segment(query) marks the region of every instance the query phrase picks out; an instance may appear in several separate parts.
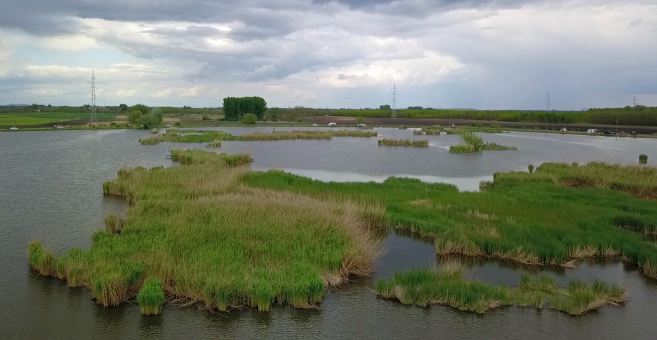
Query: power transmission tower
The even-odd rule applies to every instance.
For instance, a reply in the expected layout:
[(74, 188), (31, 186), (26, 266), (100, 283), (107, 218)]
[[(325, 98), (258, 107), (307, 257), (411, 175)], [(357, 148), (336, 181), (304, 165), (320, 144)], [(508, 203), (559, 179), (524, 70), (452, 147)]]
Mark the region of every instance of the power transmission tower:
[(396, 111), (396, 99), (398, 95), (396, 93), (396, 84), (393, 84), (392, 95), (391, 93), (392, 99), (392, 114), (391, 118), (397, 118)]
[(90, 122), (97, 122), (96, 105), (96, 84), (95, 71), (92, 71), (91, 92), (91, 102), (90, 107), (91, 111)]
[(548, 118), (547, 114), (550, 112), (551, 100), (550, 93), (548, 90), (547, 97), (547, 109), (545, 117), (545, 123), (546, 133), (548, 130)]
[(633, 98), (633, 106), (636, 106), (636, 95), (634, 95)]

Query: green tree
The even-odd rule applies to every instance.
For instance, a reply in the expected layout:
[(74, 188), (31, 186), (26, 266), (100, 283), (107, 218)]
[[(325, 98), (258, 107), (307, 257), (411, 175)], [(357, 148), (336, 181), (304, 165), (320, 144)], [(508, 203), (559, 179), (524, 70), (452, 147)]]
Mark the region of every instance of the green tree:
[(133, 110), (135, 111), (131, 111), (128, 115), (128, 122), (131, 124), (138, 124), (140, 120), (140, 119), (143, 115), (143, 113), (142, 112), (138, 110)]
[(391, 106), (388, 104), (384, 105), (380, 105), (379, 109), (382, 110), (391, 110)]
[(249, 113), (245, 114), (244, 114), (241, 119), (242, 124), (247, 125), (255, 125), (257, 122), (258, 118), (255, 114)]
[(239, 98), (233, 97), (228, 97), (223, 99), (223, 111), (225, 116), (225, 120), (232, 121), (237, 121), (241, 119), (242, 115), (249, 113), (255, 114), (259, 120), (262, 120), (267, 109), (266, 101), (260, 97), (243, 97)]
[(156, 107), (152, 109), (151, 108), (150, 114), (154, 115), (158, 121), (158, 123), (163, 121), (163, 113), (161, 109), (157, 107)]
[(160, 122), (156, 116), (152, 114), (148, 113), (150, 114), (142, 115), (139, 119), (139, 124), (143, 126), (144, 129), (147, 129), (156, 125)]
[(127, 111), (128, 107), (126, 104), (120, 104), (119, 107), (120, 111)]
[(149, 107), (143, 104), (135, 104), (130, 110), (131, 112), (136, 111), (140, 111), (142, 114), (143, 115), (150, 113), (150, 111)]

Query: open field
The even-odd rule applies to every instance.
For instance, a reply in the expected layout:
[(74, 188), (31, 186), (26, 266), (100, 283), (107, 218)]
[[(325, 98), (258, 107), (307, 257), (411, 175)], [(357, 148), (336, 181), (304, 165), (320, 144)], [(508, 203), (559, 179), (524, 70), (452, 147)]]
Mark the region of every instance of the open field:
[(627, 294), (623, 287), (610, 285), (597, 281), (590, 285), (574, 280), (570, 282), (568, 289), (560, 288), (548, 277), (533, 279), (524, 275), (516, 289), (505, 286), (495, 286), (482, 282), (465, 280), (461, 268), (446, 268), (439, 272), (427, 269), (413, 270), (403, 273), (396, 272), (392, 279), (388, 280), (379, 279), (376, 283), (376, 294), (385, 298), (397, 300), (405, 304), (413, 304), (423, 307), (433, 304), (442, 304), (464, 311), (472, 311), (478, 313), (483, 313), (496, 308), (513, 305), (525, 307), (534, 307), (540, 309), (548, 304), (549, 308), (557, 310), (573, 315), (579, 315), (606, 305), (617, 305), (627, 300)]
[[(38, 126), (40, 125), (74, 121), (79, 120), (84, 120), (88, 121), (91, 113), (63, 112), (31, 112), (33, 113), (7, 114), (0, 114), (0, 126)], [(98, 119), (114, 119), (117, 115), (113, 113), (105, 113), (99, 112), (97, 115)]]

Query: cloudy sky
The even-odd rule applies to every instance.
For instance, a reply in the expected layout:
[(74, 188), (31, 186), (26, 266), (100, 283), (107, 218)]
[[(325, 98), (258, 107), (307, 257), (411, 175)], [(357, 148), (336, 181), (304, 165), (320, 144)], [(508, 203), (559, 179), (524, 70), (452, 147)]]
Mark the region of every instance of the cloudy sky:
[(95, 70), (98, 89), (97, 103), (110, 105), (144, 103), (155, 106), (219, 107), (224, 96), (260, 95), (266, 99), (270, 107), (375, 107), (389, 103), (393, 82), (398, 86), (398, 107), (417, 106), (447, 108), (510, 109), (545, 109), (548, 90), (555, 110), (629, 105), (636, 94), (638, 104), (657, 105), (657, 0), (549, 0), (239, 0), (0, 0), (0, 105), (23, 103), (78, 105), (88, 103), (91, 72)]

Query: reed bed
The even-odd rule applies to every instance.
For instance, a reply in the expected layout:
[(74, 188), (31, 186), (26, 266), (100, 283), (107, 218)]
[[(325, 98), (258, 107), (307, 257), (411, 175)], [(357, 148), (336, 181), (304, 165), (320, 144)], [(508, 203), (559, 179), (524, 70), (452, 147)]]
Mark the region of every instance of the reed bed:
[(412, 270), (402, 273), (398, 272), (389, 280), (380, 279), (376, 281), (376, 294), (384, 298), (397, 300), (404, 304), (413, 304), (423, 307), (433, 304), (443, 304), (464, 311), (469, 311), (481, 314), (499, 307), (512, 305), (542, 309), (544, 306), (573, 315), (580, 315), (606, 305), (617, 305), (627, 300), (627, 295), (624, 287), (609, 285), (597, 280), (591, 286), (579, 281), (571, 281), (568, 289), (559, 288), (549, 277), (533, 279), (528, 276), (523, 276), (517, 288), (513, 289), (506, 286), (496, 286), (478, 281), (469, 281), (465, 280), (461, 269), (449, 268), (440, 271), (426, 269)]
[(607, 189), (623, 192), (639, 198), (653, 200), (657, 199), (657, 168), (642, 166), (630, 166), (612, 165), (599, 162), (592, 162), (585, 165), (556, 163), (545, 163), (538, 167), (533, 173), (515, 172), (495, 174), (495, 180), (501, 182), (507, 181), (520, 182), (548, 182), (559, 183), (567, 187)]
[(424, 183), (418, 180), (403, 178), (390, 178), (382, 183), (326, 183), (276, 171), (249, 174), (243, 179), (248, 186), (288, 191), (320, 198), (348, 199), (385, 206), (384, 223), (388, 226), (407, 230), (435, 238), (436, 253), (440, 255), (458, 254), (472, 256), (500, 258), (530, 265), (549, 265), (571, 266), (573, 260), (590, 257), (602, 257), (621, 259), (638, 264), (644, 274), (651, 277), (657, 277), (657, 249), (651, 241), (639, 233), (627, 229), (653, 229), (657, 218), (657, 207), (654, 202), (629, 196), (621, 192), (604, 187), (594, 190), (582, 188), (570, 188), (557, 184), (554, 179), (537, 170), (534, 174), (522, 173), (497, 174), (484, 192), (460, 192), (453, 185)]
[(504, 146), (494, 143), (485, 143), (481, 137), (477, 136), (471, 131), (464, 130), (459, 132), (461, 139), (461, 144), (450, 146), (450, 153), (470, 153), (479, 152), (485, 150), (517, 150), (517, 147)]
[(396, 146), (419, 147), (427, 147), (430, 145), (429, 144), (428, 140), (410, 140), (406, 139), (406, 140), (383, 139), (378, 141), (378, 145), (392, 146)]
[(160, 313), (164, 295), (173, 301), (199, 304), (210, 309), (226, 310), (252, 307), (267, 312), (272, 306), (287, 304), (302, 308), (311, 307), (321, 302), (327, 287), (338, 285), (350, 275), (368, 275), (380, 251), (370, 229), (379, 224), (384, 212), (380, 206), (347, 200), (312, 198), (306, 195), (245, 187), (240, 179), (251, 171), (246, 166), (251, 160), (250, 155), (225, 155), (196, 150), (172, 150), (172, 158), (181, 162), (182, 166), (169, 168), (158, 167), (148, 170), (142, 167), (119, 171), (118, 178), (103, 185), (104, 194), (123, 196), (132, 203), (120, 234), (112, 234), (102, 230), (94, 233), (92, 248), (85, 250), (74, 248), (56, 258), (37, 241), (28, 246), (30, 265), (44, 275), (54, 276), (67, 280), (69, 286), (90, 288), (96, 301), (105, 306), (117, 305), (136, 296), (143, 314)]
[(376, 137), (378, 134), (374, 132), (343, 130), (331, 131), (275, 131), (271, 133), (264, 133), (258, 132), (236, 136), (230, 134), (222, 131), (202, 131), (186, 130), (184, 135), (177, 132), (167, 133), (155, 137), (142, 139), (138, 142), (145, 145), (153, 145), (162, 142), (191, 143), (208, 143), (216, 141), (269, 141), (292, 140), (302, 139), (305, 140), (329, 140), (335, 137)]

